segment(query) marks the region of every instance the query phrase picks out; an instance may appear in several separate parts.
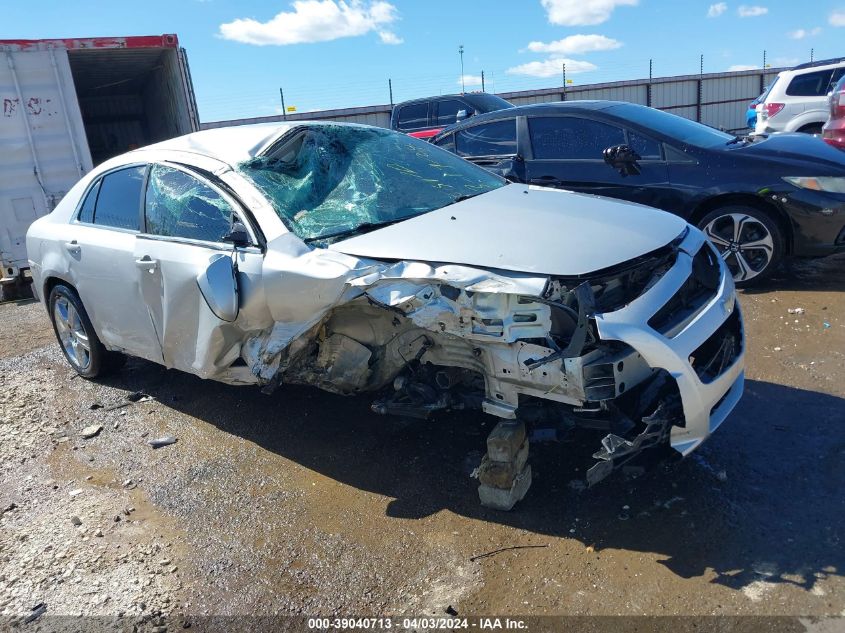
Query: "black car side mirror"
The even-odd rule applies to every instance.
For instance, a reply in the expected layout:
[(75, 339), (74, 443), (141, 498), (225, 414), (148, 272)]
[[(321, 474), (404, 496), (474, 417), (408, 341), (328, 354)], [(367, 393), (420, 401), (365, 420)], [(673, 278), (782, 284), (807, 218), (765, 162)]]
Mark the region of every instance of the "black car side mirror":
[(234, 246), (239, 247), (248, 246), (252, 243), (248, 232), (245, 226), (242, 222), (236, 221), (231, 226), (229, 233), (223, 237), (223, 241), (232, 243)]
[(642, 172), (637, 162), (641, 160), (641, 156), (636, 153), (630, 146), (622, 144), (606, 148), (603, 152), (604, 161), (619, 172), (622, 177), (633, 175), (638, 175)]
[(523, 182), (524, 166), (524, 160), (519, 154), (505, 159), (496, 164), (492, 171), (497, 173), (510, 182)]

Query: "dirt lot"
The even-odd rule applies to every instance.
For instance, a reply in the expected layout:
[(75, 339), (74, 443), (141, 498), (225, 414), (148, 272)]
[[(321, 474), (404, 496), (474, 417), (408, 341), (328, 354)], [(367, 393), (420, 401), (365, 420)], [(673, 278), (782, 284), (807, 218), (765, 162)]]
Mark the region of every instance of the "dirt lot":
[[(133, 359), (117, 376), (97, 383), (75, 378), (59, 352), (43, 308), (33, 301), (0, 305), (3, 338), (0, 342), (0, 614), (24, 617), (41, 602), (50, 614), (118, 614), (145, 627), (211, 614), (442, 614), (450, 605), (458, 614), (845, 615), (845, 256), (794, 265), (762, 289), (742, 294), (749, 349), (746, 392), (735, 414), (695, 455), (670, 468), (657, 468), (634, 480), (616, 476), (589, 492), (569, 483), (582, 476), (588, 446), (566, 443), (531, 446), (535, 480), (528, 497), (510, 514), (481, 509), (470, 472), (479, 460), (491, 418), (457, 413), (429, 422), (382, 418), (369, 413), (369, 399), (347, 399), (304, 388), (283, 388), (269, 397), (252, 388), (229, 387)], [(146, 441), (160, 435), (176, 435), (178, 443), (154, 451)], [(92, 424), (104, 427), (96, 437), (83, 439), (79, 432)], [(135, 391), (151, 396), (131, 404), (125, 397)], [(496, 549), (528, 545), (488, 556), (473, 558)]]

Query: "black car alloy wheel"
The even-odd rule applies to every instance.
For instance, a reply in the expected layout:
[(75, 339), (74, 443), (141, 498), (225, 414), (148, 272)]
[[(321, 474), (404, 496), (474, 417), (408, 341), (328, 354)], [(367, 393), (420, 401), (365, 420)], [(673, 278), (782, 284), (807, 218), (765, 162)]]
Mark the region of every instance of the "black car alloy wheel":
[(773, 270), (782, 255), (782, 241), (777, 225), (766, 214), (755, 209), (736, 207), (727, 207), (710, 213), (701, 221), (700, 226), (707, 237), (721, 254), (738, 285), (748, 285), (761, 280)]

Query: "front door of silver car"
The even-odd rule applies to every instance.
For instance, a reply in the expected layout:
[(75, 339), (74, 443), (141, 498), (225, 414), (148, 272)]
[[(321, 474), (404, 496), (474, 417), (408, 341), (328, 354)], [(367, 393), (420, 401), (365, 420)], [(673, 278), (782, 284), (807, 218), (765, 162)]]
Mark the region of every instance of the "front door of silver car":
[(228, 194), (199, 175), (177, 165), (153, 164), (149, 171), (144, 200), (144, 229), (135, 242), (134, 258), (139, 264), (136, 274), (143, 301), (154, 325), (165, 365), (206, 377), (230, 366), (237, 356), (238, 348), (229, 348), (235, 357), (217, 356), (218, 348), (209, 344), (209, 338), (231, 336), (239, 313), (240, 285), (247, 291), (261, 275), (262, 254), (250, 236), (249, 243), (235, 244), (227, 241), (235, 221), (245, 226), (237, 214), (237, 204)]

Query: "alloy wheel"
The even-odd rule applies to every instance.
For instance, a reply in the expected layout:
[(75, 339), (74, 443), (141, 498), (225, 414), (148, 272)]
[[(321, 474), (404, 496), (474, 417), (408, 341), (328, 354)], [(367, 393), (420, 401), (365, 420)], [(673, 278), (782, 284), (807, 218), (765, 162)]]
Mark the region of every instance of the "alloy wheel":
[(83, 372), (88, 369), (91, 363), (91, 344), (79, 313), (72, 303), (65, 296), (60, 296), (55, 302), (53, 312), (54, 319), (59, 339), (69, 360), (79, 372)]
[(704, 227), (704, 233), (720, 252), (723, 259), (737, 282), (749, 281), (760, 274), (771, 264), (774, 253), (774, 241), (768, 228), (759, 220), (749, 215), (740, 213), (729, 213), (715, 218)]

